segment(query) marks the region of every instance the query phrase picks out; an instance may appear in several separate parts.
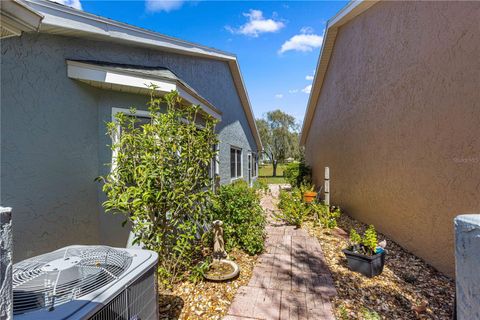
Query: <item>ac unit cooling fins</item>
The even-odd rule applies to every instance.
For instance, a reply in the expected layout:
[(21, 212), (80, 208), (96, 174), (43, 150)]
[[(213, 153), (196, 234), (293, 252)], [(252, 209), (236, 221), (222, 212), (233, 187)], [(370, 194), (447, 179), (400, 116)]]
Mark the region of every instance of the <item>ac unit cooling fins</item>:
[(153, 251), (114, 248), (103, 246), (69, 246), (50, 253), (27, 259), (14, 265), (13, 275), (14, 315), (14, 320), (24, 320), (91, 319), (95, 320), (116, 319), (128, 320), (137, 319), (146, 320), (158, 318), (156, 283), (156, 267), (158, 260), (158, 255)]

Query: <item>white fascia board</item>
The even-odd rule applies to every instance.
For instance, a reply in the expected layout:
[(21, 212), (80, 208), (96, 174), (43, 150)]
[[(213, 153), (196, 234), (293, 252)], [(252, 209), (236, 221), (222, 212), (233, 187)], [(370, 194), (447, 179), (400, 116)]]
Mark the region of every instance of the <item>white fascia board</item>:
[(257, 145), (258, 152), (260, 152), (264, 149), (258, 131), (256, 124), (256, 120), (252, 109), (247, 91), (243, 79), (237, 59), (233, 60), (235, 61), (230, 61), (229, 64), (232, 75), (237, 88), (237, 93), (239, 96), (250, 127), (256, 143)]
[(23, 33), (22, 32), (19, 28), (7, 22), (6, 23), (7, 19), (5, 19), (3, 15), (0, 15), (1, 24), (0, 29), (1, 33), (0, 35), (0, 39), (3, 39), (11, 37), (19, 36)]
[(333, 17), (328, 21), (331, 27), (339, 27), (347, 22), (351, 20), (379, 1), (380, 0), (355, 0), (351, 1), (344, 7)]
[(159, 48), (160, 47), (167, 51), (173, 51), (198, 56), (213, 57), (222, 60), (230, 60), (235, 58), (235, 55), (219, 50), (167, 36), (151, 31), (109, 19), (65, 6), (46, 0), (26, 0), (30, 6), (45, 16), (41, 28), (42, 32), (76, 35), (90, 35), (94, 37), (108, 38), (109, 41), (132, 42), (146, 46)]
[(67, 76), (72, 79), (89, 82), (93, 82), (109, 84), (124, 87), (132, 87), (147, 90), (152, 85), (156, 86), (156, 90), (163, 94), (176, 90), (183, 99), (192, 104), (199, 105), (204, 112), (219, 120), (221, 120), (220, 112), (216, 109), (203, 98), (197, 95), (176, 81), (163, 79), (146, 78), (138, 76), (110, 70), (106, 67), (98, 66), (94, 66), (85, 63), (73, 61), (67, 61)]
[(105, 74), (105, 82), (107, 83), (120, 85), (122, 86), (135, 87), (143, 89), (148, 88), (152, 85), (156, 87), (156, 90), (163, 93), (167, 93), (177, 89), (175, 82), (170, 82), (163, 80), (162, 81), (144, 78), (107, 71)]
[(37, 12), (20, 2), (15, 0), (0, 0), (0, 22), (1, 28), (9, 31), (12, 36), (19, 36), (22, 32), (26, 32), (37, 31), (43, 18), (43, 16)]
[(69, 61), (68, 66), (67, 74), (69, 78), (85, 81), (90, 81), (99, 82), (118, 85), (128, 87), (134, 87), (142, 89), (147, 89), (150, 84), (157, 86), (157, 90), (166, 93), (176, 89), (176, 83), (162, 80), (162, 81), (134, 76), (106, 70), (99, 68), (98, 69), (72, 64)]
[(381, 0), (358, 0), (349, 2), (346, 6), (339, 11), (335, 16), (328, 20), (320, 54), (318, 60), (314, 79), (311, 92), (309, 98), (300, 136), (300, 145), (305, 145), (319, 98), (330, 60), (333, 50), (333, 48), (339, 28), (356, 17), (364, 12), (375, 4)]

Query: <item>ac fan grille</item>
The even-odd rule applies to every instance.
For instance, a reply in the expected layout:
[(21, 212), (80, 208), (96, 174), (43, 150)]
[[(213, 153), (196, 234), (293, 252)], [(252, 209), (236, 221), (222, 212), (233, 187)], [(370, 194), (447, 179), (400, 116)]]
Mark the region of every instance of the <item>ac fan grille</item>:
[(158, 308), (157, 310), (158, 300), (156, 286), (156, 268), (154, 267), (147, 271), (138, 279), (119, 294), (92, 316), (88, 320), (128, 320), (133, 319), (150, 320), (154, 320), (158, 319)]
[[(51, 310), (60, 305), (87, 295), (99, 289), (117, 279), (131, 264), (132, 258), (127, 252), (103, 246), (95, 246), (91, 247), (71, 247), (25, 260), (15, 265), (13, 275), (14, 315), (42, 309)], [(71, 257), (76, 262), (67, 268), (55, 270), (51, 265), (52, 261), (63, 260), (68, 261)]]

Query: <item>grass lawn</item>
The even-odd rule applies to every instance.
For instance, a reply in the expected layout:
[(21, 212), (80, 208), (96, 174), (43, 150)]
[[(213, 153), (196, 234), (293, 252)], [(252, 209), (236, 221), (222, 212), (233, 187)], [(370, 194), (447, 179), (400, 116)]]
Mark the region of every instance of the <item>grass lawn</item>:
[(278, 164), (277, 169), (277, 176), (275, 177), (272, 176), (273, 170), (273, 166), (270, 164), (266, 165), (259, 166), (259, 179), (264, 180), (266, 180), (266, 183), (271, 184), (281, 184), (286, 183), (284, 178), (283, 175), (283, 171), (286, 166), (287, 165), (282, 164)]

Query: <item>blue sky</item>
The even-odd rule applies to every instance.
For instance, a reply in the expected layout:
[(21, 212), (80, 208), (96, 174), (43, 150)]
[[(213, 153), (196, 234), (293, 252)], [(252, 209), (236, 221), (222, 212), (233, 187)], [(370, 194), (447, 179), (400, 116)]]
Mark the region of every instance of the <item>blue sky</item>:
[(326, 21), (335, 15), (348, 1), (174, 1), (148, 0), (124, 1), (62, 0), (56, 0), (89, 12), (179, 38), (233, 53), (237, 55), (255, 115), (260, 118), (267, 112), (278, 108), (296, 117), (297, 121), (301, 123), (307, 105), (309, 88), (317, 61)]

